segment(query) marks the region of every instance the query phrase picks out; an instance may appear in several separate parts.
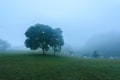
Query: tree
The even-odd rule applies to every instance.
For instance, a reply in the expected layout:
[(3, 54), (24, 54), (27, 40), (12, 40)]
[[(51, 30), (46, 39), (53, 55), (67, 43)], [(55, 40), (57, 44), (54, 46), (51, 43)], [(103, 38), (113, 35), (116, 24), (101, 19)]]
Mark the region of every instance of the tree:
[(27, 38), (25, 41), (25, 43), (26, 47), (32, 49), (30, 50), (35, 50), (39, 48), (42, 49), (43, 52), (43, 56), (47, 50), (48, 51), (51, 47), (52, 48), (54, 52), (54, 56), (56, 52), (60, 52), (61, 50), (61, 48), (64, 44), (64, 42), (62, 34), (62, 30), (59, 28), (54, 29), (47, 25), (39, 24), (35, 24), (35, 25), (30, 27), (25, 33), (25, 35)]
[(0, 51), (6, 51), (10, 46), (10, 44), (8, 42), (1, 39), (0, 40)]
[(25, 34), (27, 38), (25, 41), (25, 43), (26, 47), (32, 49), (30, 50), (35, 50), (39, 48), (41, 48), (43, 52), (43, 56), (45, 53), (45, 51), (48, 51), (50, 47), (51, 45), (52, 47), (52, 43), (51, 42), (54, 37), (53, 36), (53, 30), (50, 26), (41, 24), (35, 24), (35, 25), (30, 27), (25, 33)]
[(56, 53), (56, 52), (60, 52), (61, 51), (61, 47), (64, 45), (64, 41), (62, 33), (62, 30), (59, 28), (55, 28), (54, 31), (54, 36), (52, 46), (54, 53), (54, 57)]
[(92, 55), (93, 58), (99, 58), (100, 56), (96, 50), (95, 50), (93, 54)]

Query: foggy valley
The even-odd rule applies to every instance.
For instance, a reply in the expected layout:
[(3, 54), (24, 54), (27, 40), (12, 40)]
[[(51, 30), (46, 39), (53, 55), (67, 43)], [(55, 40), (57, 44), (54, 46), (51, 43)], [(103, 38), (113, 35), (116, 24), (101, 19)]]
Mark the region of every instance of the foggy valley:
[[(120, 12), (120, 1), (118, 0), (60, 0), (43, 0), (45, 1), (39, 0), (1, 0), (0, 3), (0, 72), (0, 80), (41, 80), (89, 80), (119, 80), (120, 78), (119, 74), (120, 70)], [(61, 71), (63, 68), (63, 72)], [(8, 69), (8, 74), (7, 72)]]

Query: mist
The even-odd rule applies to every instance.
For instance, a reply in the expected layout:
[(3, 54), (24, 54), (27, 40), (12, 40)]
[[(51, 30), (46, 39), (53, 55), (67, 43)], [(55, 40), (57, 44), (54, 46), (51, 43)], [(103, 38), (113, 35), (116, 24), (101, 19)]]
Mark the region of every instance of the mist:
[[(97, 46), (101, 46), (101, 44), (103, 48), (110, 45), (108, 44), (111, 43), (111, 48), (114, 52), (114, 49), (112, 48), (112, 44), (118, 47), (116, 51), (119, 49), (119, 44), (118, 46), (117, 42), (120, 43), (120, 37), (119, 39), (120, 31), (120, 8), (119, 10), (120, 5), (120, 1), (118, 0), (102, 0), (98, 1), (94, 0), (58, 0), (60, 1), (52, 0), (43, 0), (45, 1), (39, 0), (22, 0), (18, 1), (14, 0), (7, 1), (9, 0), (3, 0), (5, 1), (0, 1), (0, 38), (7, 41), (11, 44), (12, 48), (16, 48), (17, 46), (17, 49), (24, 48), (25, 48), (24, 44), (25, 38), (24, 32), (31, 26), (37, 23), (49, 25), (54, 28), (59, 27), (63, 30), (64, 39), (66, 45), (69, 45), (80, 50), (84, 48), (88, 49), (89, 48), (93, 47), (92, 50), (97, 48)], [(100, 34), (100, 36), (102, 35), (104, 37), (99, 37)], [(102, 45), (102, 44), (106, 44), (107, 45)], [(90, 45), (90, 47), (88, 46), (86, 45)], [(97, 41), (95, 40), (98, 39)]]
[(120, 80), (120, 0), (0, 0), (0, 80)]

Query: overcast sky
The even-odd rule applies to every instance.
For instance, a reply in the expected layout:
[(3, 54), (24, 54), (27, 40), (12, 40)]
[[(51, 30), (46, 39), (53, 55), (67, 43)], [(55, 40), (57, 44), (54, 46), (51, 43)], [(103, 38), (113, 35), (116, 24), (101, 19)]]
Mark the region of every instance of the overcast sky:
[(80, 46), (84, 45), (89, 38), (97, 34), (101, 34), (111, 31), (120, 31), (120, 0), (0, 0), (0, 38), (6, 40), (14, 46), (20, 46), (24, 45), (25, 36), (24, 35), (25, 31), (29, 28), (29, 26), (36, 24), (36, 23), (45, 24), (52, 26), (53, 28), (58, 27), (60, 27), (63, 31), (65, 42), (67, 44), (69, 44), (73, 46)]

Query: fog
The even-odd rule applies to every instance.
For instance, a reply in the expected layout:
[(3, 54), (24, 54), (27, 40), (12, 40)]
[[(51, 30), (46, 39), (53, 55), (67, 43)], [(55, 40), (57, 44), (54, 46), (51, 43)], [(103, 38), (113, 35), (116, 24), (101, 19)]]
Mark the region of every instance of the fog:
[(114, 32), (110, 32), (98, 35), (96, 35), (90, 38), (86, 43), (87, 44), (83, 46), (80, 51), (81, 51), (82, 54), (89, 54), (87, 53), (92, 54), (93, 54), (93, 53), (95, 50), (102, 56), (108, 57), (113, 56), (120, 56), (120, 36), (119, 38), (120, 32), (116, 32), (118, 31)]
[[(113, 45), (117, 44), (114, 42), (116, 41), (120, 43), (120, 0), (1, 0), (0, 3), (0, 38), (9, 42), (14, 49), (14, 47), (21, 48), (19, 47), (24, 47), (25, 36), (24, 34), (27, 29), (32, 25), (37, 24), (35, 23), (45, 24), (49, 25), (54, 28), (59, 27), (63, 30), (64, 38), (66, 46), (67, 45), (71, 45), (72, 47), (81, 49), (85, 48), (89, 48), (88, 43), (90, 47), (95, 45), (100, 46), (98, 45), (106, 43), (105, 47), (109, 42)], [(98, 37), (99, 41), (95, 41), (100, 34), (104, 37)], [(117, 40), (114, 40), (114, 35), (118, 35), (115, 38)], [(102, 47), (104, 46), (103, 44)], [(95, 49), (97, 48), (96, 46)]]

